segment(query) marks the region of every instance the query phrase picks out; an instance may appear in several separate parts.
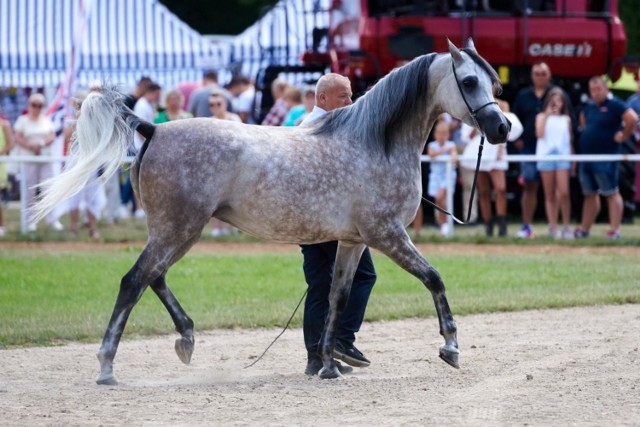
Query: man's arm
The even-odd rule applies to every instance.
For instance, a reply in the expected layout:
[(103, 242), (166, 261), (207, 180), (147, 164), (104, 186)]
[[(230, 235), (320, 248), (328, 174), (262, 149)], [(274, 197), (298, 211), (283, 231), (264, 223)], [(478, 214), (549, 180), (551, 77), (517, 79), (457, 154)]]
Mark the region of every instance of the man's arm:
[(631, 136), (638, 120), (638, 116), (633, 109), (627, 108), (624, 112), (622, 116), (623, 126), (623, 130), (619, 131), (614, 135), (614, 139), (617, 143), (621, 143)]

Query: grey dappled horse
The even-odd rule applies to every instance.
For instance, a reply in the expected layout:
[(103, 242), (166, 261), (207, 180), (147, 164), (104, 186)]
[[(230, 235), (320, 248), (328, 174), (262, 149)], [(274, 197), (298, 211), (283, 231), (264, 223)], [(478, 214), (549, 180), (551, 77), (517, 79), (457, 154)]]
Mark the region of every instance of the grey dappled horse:
[(113, 359), (130, 313), (149, 284), (169, 312), (181, 337), (174, 346), (181, 361), (189, 364), (194, 347), (193, 323), (167, 286), (164, 278), (169, 268), (193, 246), (212, 215), (248, 233), (273, 241), (300, 244), (339, 240), (330, 300), (330, 310), (320, 344), (323, 366), (319, 377), (332, 378), (340, 376), (332, 357), (337, 323), (348, 298), (352, 280), (365, 244), (380, 251), (417, 278), (431, 291), (445, 343), (440, 349), (440, 358), (458, 368), (456, 327), (439, 274), (415, 248), (405, 230), (416, 214), (421, 198), (420, 156), (437, 115), (445, 111), (480, 129), (492, 144), (506, 141), (510, 125), (494, 101), (494, 91), (500, 86), (495, 71), (478, 55), (471, 40), (463, 50), (449, 44), (450, 54), (426, 54), (387, 75), (353, 105), (329, 113), (309, 128), (265, 127), (203, 118), (174, 121), (156, 126), (142, 121), (124, 106), (122, 95), (107, 87), (100, 93), (91, 93), (84, 101), (77, 124), (77, 165), (50, 183), (38, 208), (41, 215), (81, 187), (86, 178), (102, 164), (107, 178), (122, 164), (134, 128), (147, 138), (131, 170), (133, 186), (147, 214), (149, 240), (134, 266), (122, 279), (114, 309), (97, 356), (101, 366), (98, 384), (117, 384), (113, 371)]

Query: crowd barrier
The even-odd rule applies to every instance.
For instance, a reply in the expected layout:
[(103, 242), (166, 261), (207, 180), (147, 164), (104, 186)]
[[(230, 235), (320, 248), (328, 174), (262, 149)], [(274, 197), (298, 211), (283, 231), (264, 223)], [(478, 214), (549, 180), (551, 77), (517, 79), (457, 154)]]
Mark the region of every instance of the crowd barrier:
[[(636, 162), (640, 161), (640, 154), (585, 155), (550, 155), (546, 156), (528, 155), (507, 155), (507, 161), (511, 163), (550, 161), (593, 162), (620, 161)], [(34, 163), (49, 163), (64, 162), (67, 157), (41, 156), (0, 156), (0, 162), (13, 163), (19, 163), (19, 173), (24, 177), (24, 164), (28, 162)], [(446, 182), (448, 183), (447, 196), (447, 206), (453, 207), (454, 190), (451, 178), (452, 176), (454, 165), (446, 160), (432, 159), (428, 155), (424, 155), (420, 157), (422, 162), (446, 162)], [(20, 185), (21, 233), (26, 234), (28, 225), (27, 221), (26, 190), (27, 192), (26, 183), (21, 178)], [(453, 234), (454, 226), (454, 220), (450, 215), (448, 219), (450, 228)], [(458, 156), (458, 160), (467, 160), (476, 161), (477, 157), (468, 157)], [(135, 157), (127, 157), (126, 163), (132, 163)]]

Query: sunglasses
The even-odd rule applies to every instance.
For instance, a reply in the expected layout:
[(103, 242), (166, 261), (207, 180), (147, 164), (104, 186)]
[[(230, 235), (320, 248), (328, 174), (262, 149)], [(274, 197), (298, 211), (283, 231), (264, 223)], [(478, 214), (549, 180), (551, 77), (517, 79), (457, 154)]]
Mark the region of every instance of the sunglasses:
[(534, 72), (533, 75), (536, 76), (546, 76), (549, 75), (545, 72)]
[(216, 102), (214, 103), (209, 103), (209, 106), (212, 107), (216, 106), (217, 107), (222, 106), (222, 103), (220, 102)]
[(30, 106), (34, 108), (42, 108), (43, 106), (43, 104), (35, 103), (31, 103)]

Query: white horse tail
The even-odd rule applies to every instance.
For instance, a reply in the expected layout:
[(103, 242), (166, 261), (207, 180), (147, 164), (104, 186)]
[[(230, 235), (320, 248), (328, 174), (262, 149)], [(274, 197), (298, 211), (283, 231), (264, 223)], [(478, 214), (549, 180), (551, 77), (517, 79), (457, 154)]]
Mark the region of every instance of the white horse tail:
[(125, 161), (129, 146), (132, 141), (132, 131), (139, 126), (138, 130), (149, 140), (155, 128), (152, 124), (142, 121), (124, 104), (124, 97), (115, 88), (103, 86), (101, 91), (91, 92), (83, 102), (77, 122), (71, 152), (70, 167), (56, 177), (41, 183), (42, 197), (34, 208), (34, 218), (37, 222), (43, 218), (61, 202), (72, 196), (82, 189), (90, 177), (102, 168), (102, 180), (105, 181), (115, 173)]

